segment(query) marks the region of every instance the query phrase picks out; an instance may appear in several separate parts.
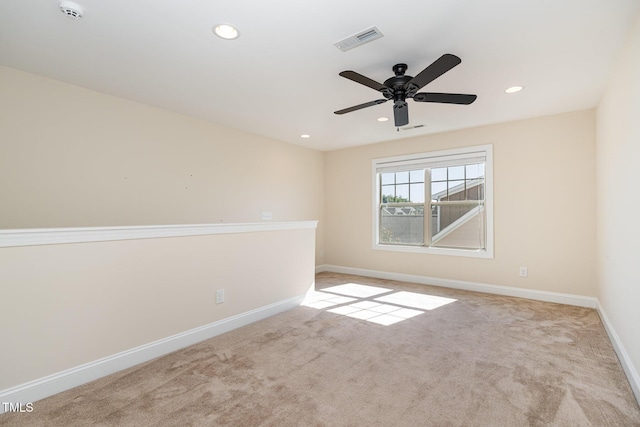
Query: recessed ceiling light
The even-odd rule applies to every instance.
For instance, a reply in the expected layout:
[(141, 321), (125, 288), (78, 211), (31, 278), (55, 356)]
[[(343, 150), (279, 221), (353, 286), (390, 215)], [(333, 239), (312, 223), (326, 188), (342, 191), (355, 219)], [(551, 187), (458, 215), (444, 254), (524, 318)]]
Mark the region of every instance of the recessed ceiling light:
[(389, 120), (389, 118), (385, 117), (381, 117), (377, 118), (377, 121), (381, 122), (385, 122)]
[(306, 138), (304, 139), (309, 138), (310, 138), (310, 135), (308, 134), (301, 134), (300, 137), (302, 138)]
[(231, 40), (235, 39), (239, 37), (239, 32), (236, 28), (231, 25), (227, 24), (218, 24), (214, 26), (213, 30), (216, 35), (222, 38), (227, 40)]
[(511, 94), (512, 93), (516, 93), (521, 91), (525, 88), (522, 86), (514, 86), (507, 88), (505, 91), (505, 93)]

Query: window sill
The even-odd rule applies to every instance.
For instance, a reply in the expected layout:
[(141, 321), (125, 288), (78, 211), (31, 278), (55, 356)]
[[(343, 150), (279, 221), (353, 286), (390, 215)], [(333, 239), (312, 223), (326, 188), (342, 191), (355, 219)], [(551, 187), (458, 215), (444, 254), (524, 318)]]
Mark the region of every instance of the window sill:
[(473, 258), (494, 259), (493, 252), (491, 249), (479, 250), (470, 250), (446, 248), (436, 248), (420, 246), (390, 245), (378, 244), (374, 244), (372, 249), (376, 250), (396, 252), (400, 252), (417, 253), (433, 255), (453, 256)]

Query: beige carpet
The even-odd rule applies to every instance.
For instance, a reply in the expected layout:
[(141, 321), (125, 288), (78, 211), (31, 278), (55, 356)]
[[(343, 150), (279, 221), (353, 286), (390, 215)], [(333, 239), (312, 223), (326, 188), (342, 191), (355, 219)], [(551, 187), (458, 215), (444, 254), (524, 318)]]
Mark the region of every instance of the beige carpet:
[(144, 364), (35, 403), (33, 413), (0, 415), (0, 425), (51, 426), (95, 425), (162, 426), (532, 426), (640, 426), (640, 410), (595, 310), (491, 295), (327, 273), (317, 277), (317, 289), (330, 287), (331, 292), (320, 292), (298, 308)]

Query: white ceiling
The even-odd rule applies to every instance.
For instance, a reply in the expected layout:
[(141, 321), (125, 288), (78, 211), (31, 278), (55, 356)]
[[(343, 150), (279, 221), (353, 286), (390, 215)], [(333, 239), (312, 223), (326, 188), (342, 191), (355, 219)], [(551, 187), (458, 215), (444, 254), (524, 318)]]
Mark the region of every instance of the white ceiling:
[[(67, 17), (58, 10), (58, 0), (0, 0), (0, 64), (273, 138), (322, 150), (328, 150), (593, 107), (597, 106), (618, 52), (640, 9), (639, 0), (406, 0), (399, 2), (376, 0), (177, 0), (76, 0), (86, 15), (78, 21)], [(410, 126), (426, 125), (419, 129), (397, 132), (393, 125), (392, 102), (338, 116), (333, 111), (381, 98), (378, 92), (337, 75), (342, 70), (354, 70), (380, 82), (392, 76), (391, 66), (403, 62), (409, 64), (408, 75), (415, 75), (446, 52), (460, 56), (462, 63), (425, 87), (422, 91), (478, 94), (477, 102), (468, 106), (409, 102)], [(333, 43), (375, 25), (385, 37), (344, 53)], [(233, 42), (214, 37), (211, 26), (222, 21), (237, 26), (242, 36)], [(516, 84), (525, 86), (525, 91), (507, 96), (503, 89)], [(391, 118), (387, 123), (376, 122), (381, 115)], [(310, 139), (300, 139), (302, 133), (311, 134)]]

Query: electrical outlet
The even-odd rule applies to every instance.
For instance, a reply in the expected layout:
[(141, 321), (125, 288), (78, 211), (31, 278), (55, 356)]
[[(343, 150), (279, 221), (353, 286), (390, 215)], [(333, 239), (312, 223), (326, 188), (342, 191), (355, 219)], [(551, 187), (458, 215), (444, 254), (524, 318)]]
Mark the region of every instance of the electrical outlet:
[(268, 221), (272, 220), (272, 212), (267, 212), (265, 211), (261, 213), (261, 219), (264, 221)]
[(224, 289), (218, 289), (220, 290), (216, 290), (216, 304), (219, 304), (224, 302)]
[(519, 276), (523, 278), (524, 278), (528, 277), (528, 268), (526, 267), (520, 267), (519, 272)]

